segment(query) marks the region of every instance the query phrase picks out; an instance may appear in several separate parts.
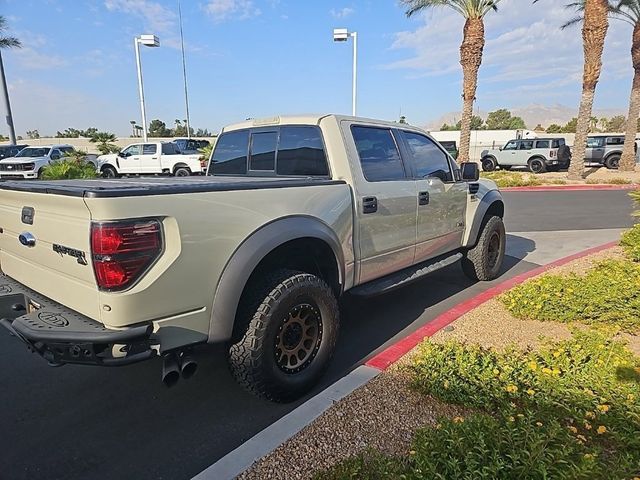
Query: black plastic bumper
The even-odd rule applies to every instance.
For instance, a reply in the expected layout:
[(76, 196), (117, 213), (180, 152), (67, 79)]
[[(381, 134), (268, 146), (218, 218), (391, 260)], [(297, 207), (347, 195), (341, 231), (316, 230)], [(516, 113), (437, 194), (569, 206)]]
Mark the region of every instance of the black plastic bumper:
[(121, 330), (107, 329), (104, 325), (65, 307), (31, 290), (0, 272), (0, 324), (15, 336), (24, 342), (30, 350), (39, 354), (54, 366), (68, 363), (107, 366), (121, 366), (145, 360), (155, 356), (156, 352), (152, 347), (152, 325), (140, 325)]

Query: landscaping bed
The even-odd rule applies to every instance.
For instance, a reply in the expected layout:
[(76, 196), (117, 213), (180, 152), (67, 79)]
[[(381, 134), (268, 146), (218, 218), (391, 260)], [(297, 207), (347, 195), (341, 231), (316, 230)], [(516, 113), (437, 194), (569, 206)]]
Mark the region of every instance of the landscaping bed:
[(576, 185), (636, 185), (640, 184), (640, 167), (634, 172), (625, 172), (603, 168), (590, 168), (585, 171), (585, 178), (581, 180), (569, 180), (567, 171), (557, 172), (548, 172), (541, 174), (534, 174), (524, 170), (501, 170), (490, 172), (481, 172), (481, 177), (495, 181), (499, 188), (518, 187), (522, 187)]
[(409, 353), (396, 364), (328, 410), (321, 417), (242, 475), (242, 479), (319, 479), (323, 480), (397, 478), (410, 479), (579, 478), (633, 479), (640, 476), (640, 262), (638, 256), (640, 229), (639, 225), (624, 237), (625, 244), (569, 263), (530, 280), (471, 311)]

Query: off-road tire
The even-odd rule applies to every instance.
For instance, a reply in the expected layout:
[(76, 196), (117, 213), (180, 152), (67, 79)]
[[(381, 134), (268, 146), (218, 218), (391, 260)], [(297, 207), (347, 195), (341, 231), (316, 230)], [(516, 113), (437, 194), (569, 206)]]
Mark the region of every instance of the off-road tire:
[[(314, 275), (282, 268), (249, 286), (251, 294), (242, 300), (245, 304), (239, 306), (239, 317), (236, 321), (242, 322), (248, 320), (246, 329), (241, 338), (231, 345), (229, 351), (229, 364), (232, 373), (240, 385), (255, 395), (275, 402), (287, 402), (295, 400), (310, 390), (325, 372), (331, 360), (336, 344), (339, 326), (339, 313), (337, 300), (331, 288), (322, 280)], [(298, 371), (292, 370), (286, 371), (276, 357), (278, 342), (291, 312), (296, 310), (301, 305), (312, 306), (313, 311), (320, 315), (319, 337), (315, 342), (313, 355), (305, 366)]]
[(495, 170), (498, 165), (496, 159), (492, 157), (484, 157), (481, 162), (483, 171), (487, 172), (491, 172)]
[(607, 169), (618, 169), (621, 156), (617, 154), (613, 154), (606, 158), (604, 164)]
[(534, 158), (529, 159), (528, 164), (529, 171), (535, 174), (540, 174), (545, 172), (546, 170), (546, 166), (545, 162), (542, 158), (538, 157), (534, 157)]
[(106, 166), (101, 169), (102, 177), (107, 178), (118, 178), (118, 174), (114, 167), (108, 166)]
[(468, 250), (461, 261), (462, 268), (465, 274), (471, 279), (475, 281), (488, 281), (493, 280), (499, 276), (505, 255), (506, 239), (505, 229), (502, 218), (495, 216), (486, 218), (476, 246)]

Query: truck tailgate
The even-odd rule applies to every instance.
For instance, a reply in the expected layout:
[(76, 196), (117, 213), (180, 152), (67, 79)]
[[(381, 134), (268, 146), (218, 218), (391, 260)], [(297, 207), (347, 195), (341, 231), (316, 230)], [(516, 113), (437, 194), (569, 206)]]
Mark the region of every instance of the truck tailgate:
[[(14, 279), (74, 310), (95, 319), (100, 319), (99, 299), (90, 256), (90, 213), (82, 197), (55, 195), (45, 193), (7, 190), (0, 190), (0, 270)], [(21, 234), (24, 241), (30, 234), (35, 241), (33, 246), (23, 245), (20, 240)], [(28, 218), (32, 213), (32, 221)]]

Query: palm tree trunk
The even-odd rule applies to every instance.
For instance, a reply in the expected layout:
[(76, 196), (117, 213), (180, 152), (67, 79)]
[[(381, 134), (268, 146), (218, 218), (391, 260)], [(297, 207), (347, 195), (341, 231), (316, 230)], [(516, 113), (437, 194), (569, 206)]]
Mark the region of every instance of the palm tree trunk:
[(470, 159), (470, 145), (471, 125), (473, 113), (473, 108), (477, 87), (477, 81), (478, 73), (482, 60), (483, 50), (485, 42), (484, 35), (484, 24), (482, 18), (471, 18), (466, 20), (464, 28), (463, 39), (460, 49), (460, 61), (463, 71), (463, 106), (461, 124), (461, 135), (458, 162), (468, 162)]
[(568, 174), (569, 179), (579, 179), (583, 177), (584, 171), (584, 161), (586, 150), (586, 144), (596, 87), (601, 73), (602, 65), (602, 56), (608, 25), (608, 0), (585, 0), (584, 20), (582, 33), (583, 37), (584, 59), (583, 87), (575, 138), (572, 159)]
[(622, 156), (620, 162), (619, 169), (623, 171), (634, 171), (636, 162), (636, 152), (635, 143), (637, 131), (638, 118), (640, 117), (640, 22), (635, 24), (633, 34), (632, 46), (631, 50), (634, 70), (634, 74), (630, 99), (629, 113), (627, 120), (625, 142)]

